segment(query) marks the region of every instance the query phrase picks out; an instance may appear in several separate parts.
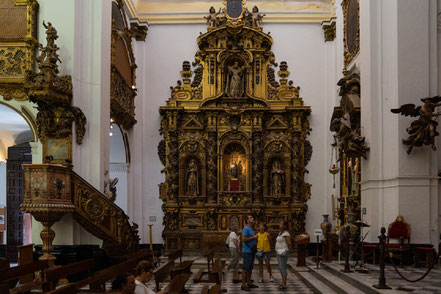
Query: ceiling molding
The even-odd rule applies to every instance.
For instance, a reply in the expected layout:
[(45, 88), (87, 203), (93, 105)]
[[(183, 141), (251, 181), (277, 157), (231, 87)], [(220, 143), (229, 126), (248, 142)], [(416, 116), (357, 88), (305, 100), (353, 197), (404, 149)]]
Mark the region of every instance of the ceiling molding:
[[(198, 1), (186, 2), (178, 1), (156, 2), (142, 2), (134, 0), (125, 0), (132, 19), (136, 18), (142, 21), (146, 21), (150, 24), (201, 24), (206, 23), (204, 16), (208, 14), (208, 10), (210, 6), (215, 6), (216, 10), (224, 6), (221, 1), (214, 3), (211, 1)], [(260, 11), (265, 14), (264, 23), (320, 23), (324, 21), (328, 21), (335, 16), (335, 7), (332, 1), (320, 1), (313, 3), (302, 3), (298, 1), (248, 1), (245, 7), (251, 7), (257, 4)]]

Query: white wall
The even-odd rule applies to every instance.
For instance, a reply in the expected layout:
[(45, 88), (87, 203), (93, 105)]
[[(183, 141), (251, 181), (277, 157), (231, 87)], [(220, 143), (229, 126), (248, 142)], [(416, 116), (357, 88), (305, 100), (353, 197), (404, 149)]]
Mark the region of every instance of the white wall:
[[(175, 86), (177, 80), (181, 79), (179, 72), (184, 60), (193, 61), (197, 48), (196, 39), (200, 32), (206, 32), (206, 25), (150, 25), (146, 42), (136, 42), (137, 81), (138, 93), (136, 100), (136, 117), (138, 121), (131, 135), (132, 160), (129, 181), (129, 195), (133, 195), (128, 204), (129, 215), (137, 224), (143, 224), (140, 231), (142, 237), (141, 242), (147, 242), (147, 226), (150, 216), (157, 216), (154, 224), (153, 243), (161, 243), (162, 221), (163, 214), (161, 208), (162, 202), (159, 198), (158, 186), (165, 178), (160, 172), (163, 168), (157, 154), (157, 147), (161, 137), (159, 133), (160, 123), (159, 107), (164, 106), (170, 95), (170, 86)], [(326, 108), (326, 89), (327, 71), (325, 59), (325, 45), (323, 31), (319, 24), (268, 24), (263, 26), (265, 32), (270, 31), (274, 41), (273, 49), (277, 62), (287, 61), (294, 85), (301, 87), (300, 94), (306, 104), (312, 107), (310, 119), (312, 132), (309, 138), (314, 148), (312, 159), (307, 168), (310, 172), (305, 179), (312, 184), (312, 197), (307, 203), (309, 207), (306, 223), (307, 231), (312, 234), (322, 221), (322, 213), (330, 213), (330, 195), (327, 190), (328, 181), (326, 174), (329, 165), (327, 139), (329, 135), (329, 114)]]

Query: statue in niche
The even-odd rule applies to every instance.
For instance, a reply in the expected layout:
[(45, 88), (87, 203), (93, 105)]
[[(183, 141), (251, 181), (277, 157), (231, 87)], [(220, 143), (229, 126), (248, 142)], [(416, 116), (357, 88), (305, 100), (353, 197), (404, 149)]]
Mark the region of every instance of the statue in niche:
[(237, 97), (242, 97), (244, 93), (244, 84), (245, 86), (244, 80), (244, 76), (245, 66), (240, 66), (238, 61), (235, 61), (233, 65), (227, 67), (228, 69), (227, 82), (226, 87), (226, 91), (225, 91), (227, 95), (234, 98)]
[(231, 175), (232, 178), (236, 179), (240, 177), (242, 173), (243, 168), (242, 165), (241, 161), (239, 159), (239, 162), (235, 161), (234, 162), (231, 167), (230, 171)]
[(281, 168), (281, 166), (280, 161), (277, 160), (273, 162), (271, 172), (271, 196), (279, 196), (283, 195), (284, 181), (284, 172)]
[(250, 11), (249, 13), (248, 9), (246, 10), (250, 23), (251, 21), (251, 25), (253, 28), (257, 28), (261, 27), (262, 23), (262, 20), (265, 15), (266, 14), (260, 14), (257, 6), (254, 6), (251, 13)]
[(206, 20), (207, 18), (207, 23), (209, 26), (210, 27), (219, 27), (220, 23), (220, 18), (217, 16), (221, 13), (221, 9), (218, 10), (220, 11), (216, 13), (216, 11), (214, 7), (212, 5), (209, 10), (209, 15), (204, 17)]
[(192, 158), (188, 167), (186, 174), (187, 185), (186, 186), (186, 194), (190, 196), (198, 196), (199, 192), (198, 177), (198, 167), (196, 161)]

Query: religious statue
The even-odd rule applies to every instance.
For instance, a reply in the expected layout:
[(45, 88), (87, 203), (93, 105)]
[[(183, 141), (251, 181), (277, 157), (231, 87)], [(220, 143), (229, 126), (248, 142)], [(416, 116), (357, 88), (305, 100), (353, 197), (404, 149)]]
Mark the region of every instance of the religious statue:
[(210, 27), (218, 27), (220, 24), (220, 18), (217, 16), (221, 13), (221, 9), (218, 10), (220, 11), (216, 13), (216, 11), (214, 7), (212, 5), (209, 10), (209, 15), (204, 17), (206, 20), (207, 18), (207, 23), (209, 26)]
[(198, 167), (196, 162), (193, 158), (193, 160), (191, 160), (186, 173), (186, 178), (187, 182), (186, 189), (186, 194), (190, 196), (196, 196), (199, 194), (198, 175)]
[(240, 160), (239, 162), (235, 161), (232, 165), (230, 170), (231, 176), (232, 178), (236, 179), (240, 177), (242, 173), (243, 168)]
[(336, 118), (331, 121), (331, 131), (336, 132), (336, 137), (338, 138), (339, 146), (339, 150), (344, 150), (349, 157), (362, 157), (366, 158), (366, 154), (369, 149), (366, 145), (365, 138), (357, 134), (357, 129), (352, 129), (351, 124), (350, 117), (350, 113), (345, 113), (342, 118)]
[(260, 14), (257, 6), (254, 6), (251, 13), (250, 11), (249, 13), (248, 9), (246, 10), (250, 23), (251, 21), (251, 25), (253, 28), (257, 28), (261, 27), (263, 16), (264, 18), (265, 14)]
[(441, 96), (437, 96), (430, 98), (431, 97), (420, 99), (424, 104), (415, 108), (415, 104), (406, 104), (396, 109), (391, 109), (391, 112), (402, 115), (415, 117), (419, 115), (418, 119), (412, 122), (410, 127), (406, 129), (409, 136), (408, 138), (402, 140), (403, 144), (410, 145), (407, 151), (408, 154), (410, 154), (414, 146), (431, 145), (432, 150), (436, 151), (437, 149), (435, 145), (435, 137), (439, 135), (436, 129), (438, 124), (433, 118), (437, 118), (441, 113), (441, 112), (435, 112), (435, 107), (441, 106)]
[(108, 181), (109, 187), (109, 200), (113, 202), (115, 202), (117, 194), (117, 188), (116, 186), (119, 180), (118, 178), (110, 179), (109, 177)]
[(231, 97), (242, 97), (244, 93), (244, 76), (245, 66), (240, 66), (238, 61), (235, 61), (233, 65), (234, 66), (228, 66), (228, 75), (226, 89), (226, 94)]
[(283, 194), (284, 180), (284, 172), (281, 168), (280, 163), (281, 162), (277, 160), (273, 162), (271, 172), (271, 196), (280, 196)]

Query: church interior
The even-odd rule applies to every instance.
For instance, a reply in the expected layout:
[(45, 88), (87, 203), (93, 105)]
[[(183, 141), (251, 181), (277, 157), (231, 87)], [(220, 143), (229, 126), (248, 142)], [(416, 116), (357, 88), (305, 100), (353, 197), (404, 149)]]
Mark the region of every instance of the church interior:
[[(139, 260), (149, 260), (155, 267), (147, 284), (158, 293), (240, 293), (247, 289), (254, 293), (402, 293), (441, 293), (440, 267), (441, 233), (441, 146), (438, 121), (441, 98), (441, 0), (112, 0), (1, 0), (0, 5), (0, 293), (103, 293), (111, 290), (110, 281), (123, 272), (134, 273)], [(261, 224), (266, 228), (275, 282), (265, 279), (256, 259), (252, 278), (259, 289), (244, 288), (240, 271), (246, 277), (245, 256), (232, 271), (229, 267), (231, 231), (240, 234), (238, 252), (247, 252), (246, 226), (257, 232)], [(284, 229), (288, 234), (288, 285), (283, 279), (278, 243)]]

